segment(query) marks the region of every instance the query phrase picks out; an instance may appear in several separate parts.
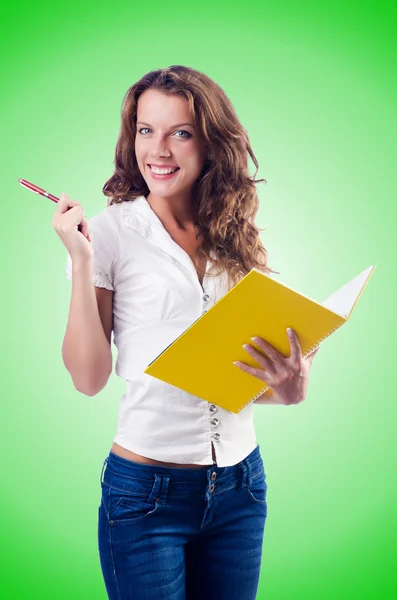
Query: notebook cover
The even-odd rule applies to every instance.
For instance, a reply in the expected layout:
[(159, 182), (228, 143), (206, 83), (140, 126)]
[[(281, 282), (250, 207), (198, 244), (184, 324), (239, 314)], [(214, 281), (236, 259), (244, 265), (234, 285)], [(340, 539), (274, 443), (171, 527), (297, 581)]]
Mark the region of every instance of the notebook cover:
[(258, 397), (268, 388), (267, 383), (240, 369), (233, 361), (240, 361), (255, 367), (262, 368), (241, 346), (245, 343), (251, 344), (261, 351), (250, 337), (261, 336), (286, 357), (290, 355), (290, 346), (286, 328), (291, 327), (298, 335), (303, 357), (313, 351), (317, 345), (348, 320), (256, 269), (252, 270), (243, 278), (209, 310), (201, 316), (154, 360), (143, 372), (235, 413)]

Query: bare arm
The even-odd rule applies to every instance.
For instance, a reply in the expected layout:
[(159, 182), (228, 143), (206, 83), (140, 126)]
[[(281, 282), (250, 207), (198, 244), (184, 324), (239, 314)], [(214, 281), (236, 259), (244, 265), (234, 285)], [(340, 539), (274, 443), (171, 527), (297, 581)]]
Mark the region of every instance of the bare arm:
[(112, 371), (111, 335), (113, 318), (112, 306), (113, 302), (113, 291), (95, 287), (92, 282), (92, 259), (72, 263), (72, 292), (67, 326), (62, 347), (62, 354), (64, 363), (72, 378), (75, 389), (89, 396), (95, 395), (105, 387)]

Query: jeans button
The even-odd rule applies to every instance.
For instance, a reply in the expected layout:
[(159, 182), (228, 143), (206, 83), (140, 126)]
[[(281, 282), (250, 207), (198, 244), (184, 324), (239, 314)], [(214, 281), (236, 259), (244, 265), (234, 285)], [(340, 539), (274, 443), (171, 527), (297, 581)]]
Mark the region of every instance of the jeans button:
[(211, 480), (214, 481), (216, 478), (216, 472), (213, 472), (211, 476)]

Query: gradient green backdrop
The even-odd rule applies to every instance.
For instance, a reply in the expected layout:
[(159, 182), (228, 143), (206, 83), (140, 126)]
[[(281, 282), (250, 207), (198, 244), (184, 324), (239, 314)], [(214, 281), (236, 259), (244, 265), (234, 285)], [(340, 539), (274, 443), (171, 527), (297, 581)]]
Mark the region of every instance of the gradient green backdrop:
[(378, 266), (354, 312), (352, 320), (324, 342), (313, 362), (308, 397), (302, 405), (289, 407), (255, 407), (256, 428), (268, 478), (268, 512), (258, 599), (274, 600), (395, 598), (397, 590), (393, 571), (396, 559), (395, 376), (396, 320), (395, 316), (396, 276), (396, 16), (391, 3), (331, 2), (321, 5), (303, 2), (203, 2), (197, 3), (152, 1), (146, 6), (129, 2), (109, 3), (17, 3), (2, 12), (0, 44), (3, 63), (1, 105), (2, 137), (2, 347), (1, 598), (52, 600), (56, 599), (101, 600), (106, 598), (97, 548), (97, 508), (100, 502), (100, 470), (115, 433), (119, 398), (124, 390), (123, 381), (113, 374), (105, 390), (92, 399), (76, 391), (62, 361), (61, 347), (68, 314), (71, 286), (65, 275), (66, 250), (50, 224), (56, 204), (21, 187), (16, 179), (23, 177), (59, 196), (62, 191), (82, 203), (89, 218), (107, 206), (100, 189), (111, 174), (123, 95), (131, 84), (152, 69), (180, 63), (199, 69), (217, 81), (228, 94), (249, 134), (260, 168), (257, 176), (268, 180), (257, 187), (261, 204), (257, 219), (272, 268), (280, 272), (280, 280), (320, 302), (370, 264)]

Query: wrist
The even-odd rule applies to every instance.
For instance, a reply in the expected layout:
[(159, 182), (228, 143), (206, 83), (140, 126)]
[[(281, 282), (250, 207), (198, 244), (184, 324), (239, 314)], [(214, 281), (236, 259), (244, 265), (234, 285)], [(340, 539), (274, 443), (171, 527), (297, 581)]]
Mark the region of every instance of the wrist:
[(73, 273), (77, 273), (87, 269), (87, 268), (92, 266), (93, 260), (93, 258), (89, 256), (90, 257), (81, 257), (74, 259), (72, 257), (72, 271)]

